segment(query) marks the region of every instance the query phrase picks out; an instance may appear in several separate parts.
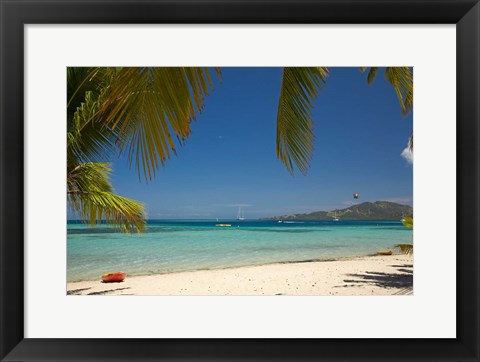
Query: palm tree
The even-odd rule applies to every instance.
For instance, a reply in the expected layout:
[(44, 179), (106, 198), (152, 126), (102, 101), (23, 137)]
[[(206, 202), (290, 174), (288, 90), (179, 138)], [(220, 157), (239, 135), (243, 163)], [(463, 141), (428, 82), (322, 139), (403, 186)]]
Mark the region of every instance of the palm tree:
[[(108, 179), (111, 169), (107, 162), (112, 155), (125, 155), (136, 170), (139, 176), (149, 180), (155, 177), (156, 172), (176, 150), (174, 138), (181, 144), (191, 134), (190, 124), (203, 109), (205, 98), (213, 88), (209, 68), (195, 67), (128, 68), (67, 68), (67, 192), (69, 205), (81, 218), (92, 223), (103, 218), (127, 231), (144, 229), (145, 208), (140, 203), (114, 194)], [(312, 103), (325, 83), (329, 72), (327, 67), (284, 67), (277, 116), (277, 156), (292, 175), (296, 166), (304, 175), (308, 169), (313, 151), (314, 139), (312, 113)], [(411, 109), (413, 101), (413, 77), (409, 67), (386, 67), (384, 76), (393, 86), (400, 102), (402, 112), (406, 113)], [(367, 77), (368, 84), (372, 82), (379, 68), (370, 67)], [(220, 70), (215, 68), (216, 75), (220, 78)]]
[(115, 194), (109, 180), (111, 169), (108, 161), (112, 154), (121, 155), (125, 153), (138, 172), (143, 171), (145, 178), (151, 179), (158, 167), (175, 151), (174, 136), (181, 142), (190, 135), (190, 123), (202, 109), (204, 99), (212, 86), (208, 69), (202, 68), (79, 68), (67, 68), (67, 198), (70, 209), (81, 218), (92, 223), (104, 219), (108, 222), (121, 227), (123, 231), (143, 231), (145, 224), (145, 208), (141, 203)]
[[(413, 254), (413, 244), (398, 244), (394, 247), (397, 248), (404, 254), (410, 255)], [(402, 220), (404, 226), (408, 228), (413, 228), (413, 217), (407, 217)]]

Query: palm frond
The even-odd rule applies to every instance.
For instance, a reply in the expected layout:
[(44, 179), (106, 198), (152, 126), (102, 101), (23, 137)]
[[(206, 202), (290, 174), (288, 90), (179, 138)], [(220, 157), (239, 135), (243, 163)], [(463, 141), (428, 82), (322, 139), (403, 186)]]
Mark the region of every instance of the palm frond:
[(143, 204), (131, 199), (126, 198), (106, 191), (93, 191), (89, 192), (72, 192), (68, 194), (69, 204), (77, 215), (85, 221), (95, 225), (98, 221), (105, 220), (109, 224), (115, 225), (125, 232), (143, 232), (145, 227), (145, 214)]
[(413, 69), (411, 68), (402, 68), (405, 73), (409, 83), (408, 89), (405, 96), (404, 103), (407, 112), (413, 108)]
[(84, 67), (67, 67), (67, 123), (72, 119), (73, 114), (78, 106), (80, 106), (83, 101), (83, 98), (86, 91), (91, 90), (95, 88), (90, 81), (91, 76), (92, 68)]
[(279, 102), (277, 118), (277, 126), (276, 149), (277, 156), (286, 167), (289, 172), (293, 174), (294, 170), (294, 164), (304, 175), (307, 171), (313, 150), (313, 142), (314, 138), (313, 129), (313, 123), (311, 115), (312, 106), (312, 102), (317, 96), (319, 91), (326, 80), (328, 73), (328, 68), (320, 67), (284, 67)]
[(369, 72), (367, 76), (367, 80), (368, 84), (371, 84), (375, 78), (376, 74), (378, 70), (378, 67), (371, 67)]
[[(108, 178), (110, 171), (108, 164), (94, 161), (106, 161), (111, 157), (113, 152), (126, 152), (131, 162), (135, 164), (139, 175), (143, 171), (145, 178), (151, 178), (155, 171), (175, 150), (174, 136), (181, 142), (190, 134), (190, 124), (202, 110), (205, 98), (213, 88), (208, 68), (93, 68), (69, 67), (67, 71), (67, 192), (69, 204), (80, 217), (92, 223), (103, 218), (127, 231), (135, 230), (140, 231), (144, 228), (145, 211), (141, 203), (114, 194)], [(220, 77), (220, 68), (215, 68), (216, 75)]]
[(107, 161), (114, 153), (118, 152), (118, 144), (125, 138), (117, 132), (109, 128), (108, 126), (104, 127), (98, 122), (98, 116), (99, 106), (102, 100), (102, 94), (95, 94), (91, 91), (86, 91), (82, 102), (76, 109), (68, 123), (67, 128), (67, 168), (70, 170), (80, 163), (84, 163), (92, 160), (103, 161)]
[(124, 142), (124, 135), (101, 124), (100, 107), (105, 101), (108, 91), (108, 86), (115, 73), (115, 68), (100, 68), (68, 67), (67, 72), (67, 169), (72, 170), (77, 164), (92, 161), (108, 161), (114, 153), (118, 153), (119, 146)]
[(400, 252), (404, 254), (409, 255), (413, 254), (413, 244), (398, 244), (394, 246), (394, 247), (400, 250)]
[[(413, 244), (398, 244), (393, 247), (400, 249), (401, 253), (409, 255), (413, 254)], [(410, 217), (404, 217), (402, 221), (403, 225), (408, 228), (413, 228), (413, 217), (408, 216)]]
[[(393, 85), (396, 94), (402, 109), (402, 113), (407, 114), (413, 107), (413, 74), (411, 68), (407, 67), (385, 67), (385, 77), (388, 82)], [(371, 84), (375, 78), (378, 71), (379, 67), (370, 67), (367, 77), (368, 84)], [(365, 72), (369, 67), (360, 67), (360, 72)]]
[(130, 232), (135, 231), (140, 232), (144, 230), (145, 224), (145, 213), (144, 206), (139, 202), (114, 194), (113, 189), (109, 181), (109, 177), (111, 170), (109, 163), (90, 162), (78, 165), (67, 173), (67, 191), (68, 201), (71, 208), (81, 219), (92, 224), (104, 219), (109, 223), (120, 227), (122, 231)]
[[(377, 72), (379, 68), (377, 67), (370, 67), (370, 69), (367, 75), (367, 80), (368, 84), (371, 84), (375, 78)], [(361, 67), (359, 68), (362, 73), (366, 71), (369, 67)]]
[[(134, 165), (140, 177), (142, 173), (147, 180), (155, 176), (156, 171), (176, 150), (174, 137), (181, 143), (188, 137), (191, 131), (190, 124), (203, 109), (205, 98), (213, 88), (213, 83), (208, 68), (196, 67), (188, 67), (130, 68), (117, 69), (108, 87), (108, 93), (99, 110), (103, 125), (109, 127), (126, 138), (119, 143), (121, 152), (126, 153), (130, 162)], [(217, 75), (220, 69), (216, 69)]]
[(91, 92), (96, 96), (102, 92), (110, 80), (113, 75), (111, 68), (100, 67), (98, 68), (86, 67), (67, 67), (67, 123), (72, 119), (73, 114), (76, 110), (84, 101), (85, 92)]
[(413, 75), (409, 67), (387, 67), (385, 71), (385, 77), (393, 86), (397, 95), (397, 97), (401, 105), (403, 114), (406, 114), (412, 109), (413, 105)]
[(109, 179), (111, 171), (111, 167), (109, 163), (103, 162), (88, 162), (79, 164), (71, 170), (67, 170), (67, 192), (70, 193), (79, 192), (102, 191), (111, 192), (113, 189), (110, 183)]
[(405, 217), (402, 221), (403, 225), (408, 228), (413, 228), (413, 217)]

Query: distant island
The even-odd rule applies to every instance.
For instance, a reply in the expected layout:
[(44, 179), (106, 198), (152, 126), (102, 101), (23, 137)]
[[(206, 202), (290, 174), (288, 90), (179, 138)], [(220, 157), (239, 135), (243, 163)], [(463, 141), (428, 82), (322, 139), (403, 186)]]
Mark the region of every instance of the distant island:
[(319, 211), (308, 213), (276, 216), (267, 218), (263, 218), (260, 220), (331, 220), (336, 217), (342, 220), (400, 220), (405, 217), (413, 215), (413, 208), (408, 205), (404, 205), (392, 202), (384, 201), (378, 201), (376, 202), (366, 202), (359, 204), (353, 205), (347, 208), (328, 211)]

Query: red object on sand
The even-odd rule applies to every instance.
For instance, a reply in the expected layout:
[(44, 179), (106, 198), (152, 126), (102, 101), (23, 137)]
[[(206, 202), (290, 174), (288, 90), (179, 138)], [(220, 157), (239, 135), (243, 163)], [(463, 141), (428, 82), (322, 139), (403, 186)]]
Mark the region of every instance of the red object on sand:
[(125, 279), (126, 275), (126, 273), (122, 272), (115, 272), (113, 273), (107, 273), (102, 275), (102, 280), (104, 283), (117, 282), (121, 282)]

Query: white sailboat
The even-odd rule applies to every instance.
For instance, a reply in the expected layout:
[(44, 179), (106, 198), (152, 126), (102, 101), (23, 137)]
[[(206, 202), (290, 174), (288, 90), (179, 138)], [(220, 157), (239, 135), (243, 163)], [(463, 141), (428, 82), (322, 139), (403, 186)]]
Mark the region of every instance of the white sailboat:
[(243, 208), (239, 207), (237, 215), (237, 220), (245, 220), (244, 214), (242, 209)]
[(337, 222), (341, 220), (337, 217), (336, 211), (334, 214), (333, 221), (337, 221)]

